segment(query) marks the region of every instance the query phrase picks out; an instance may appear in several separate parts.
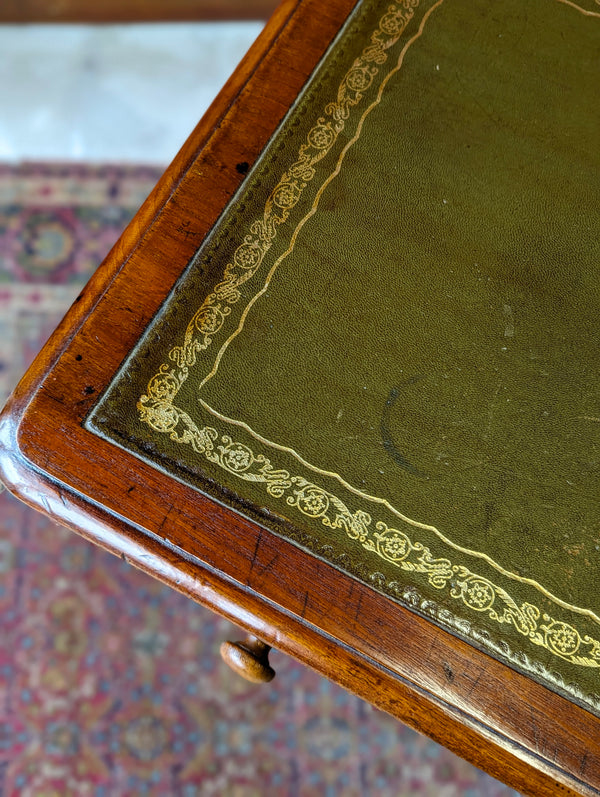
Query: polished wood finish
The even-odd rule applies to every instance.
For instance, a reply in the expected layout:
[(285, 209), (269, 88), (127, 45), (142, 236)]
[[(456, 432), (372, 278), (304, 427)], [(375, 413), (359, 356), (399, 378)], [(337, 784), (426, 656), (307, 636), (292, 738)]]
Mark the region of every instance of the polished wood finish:
[(592, 714), (328, 565), (87, 431), (81, 424), (94, 401), (110, 380), (243, 179), (246, 167), (255, 161), (353, 6), (355, 0), (285, 0), (102, 266), (83, 291), (14, 394), (0, 421), (2, 478), (21, 499), (232, 620), (256, 638), (291, 655), (437, 741), (523, 793), (541, 797), (600, 794), (600, 722)]
[(251, 634), (247, 634), (244, 640), (240, 642), (225, 641), (220, 645), (220, 653), (222, 658), (229, 667), (245, 679), (253, 683), (269, 683), (275, 676), (275, 672), (269, 663), (268, 657), (271, 647)]
[(0, 5), (0, 23), (45, 23), (50, 22), (73, 23), (126, 23), (130, 22), (189, 21), (231, 19), (267, 19), (276, 7), (276, 0), (102, 0), (102, 2), (92, 3), (81, 0), (4, 0)]

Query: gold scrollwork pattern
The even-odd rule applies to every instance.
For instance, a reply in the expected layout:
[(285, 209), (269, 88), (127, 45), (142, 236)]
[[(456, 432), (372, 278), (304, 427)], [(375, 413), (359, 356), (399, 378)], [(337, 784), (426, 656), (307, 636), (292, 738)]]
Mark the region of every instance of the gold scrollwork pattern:
[[(209, 460), (235, 476), (264, 486), (273, 497), (286, 499), (286, 503), (311, 520), (318, 520), (328, 528), (343, 530), (350, 539), (358, 541), (362, 547), (402, 570), (424, 576), (431, 586), (439, 590), (447, 589), (450, 597), (476, 612), (485, 613), (498, 624), (509, 624), (533, 643), (574, 664), (587, 667), (600, 667), (600, 641), (580, 633), (573, 626), (542, 613), (538, 607), (528, 602), (518, 604), (505, 589), (461, 565), (453, 565), (449, 559), (435, 557), (427, 546), (410, 538), (405, 532), (378, 521), (373, 531), (371, 514), (361, 509), (353, 511), (336, 495), (300, 476), (291, 476), (287, 470), (274, 467), (269, 459), (262, 454), (256, 455), (249, 447), (224, 434), (217, 445), (218, 431), (212, 427), (198, 428), (190, 416), (166, 402), (139, 407), (147, 422), (158, 431), (167, 431), (174, 441), (190, 445)], [(164, 374), (169, 386), (172, 375)]]
[(218, 445), (217, 441), (219, 434), (215, 428), (208, 426), (199, 428), (190, 415), (174, 405), (167, 399), (160, 398), (165, 392), (164, 384), (171, 385), (175, 377), (173, 371), (161, 374), (162, 378), (154, 377), (149, 387), (149, 396), (143, 396), (138, 405), (141, 419), (158, 432), (169, 434), (170, 439), (177, 443), (191, 446), (195, 452), (205, 455), (206, 459), (234, 475), (247, 481), (264, 484), (269, 494), (275, 497), (280, 497), (292, 485), (287, 471), (274, 469), (267, 457), (261, 454), (255, 455), (249, 447), (234, 441), (229, 436), (223, 435)]
[(231, 473), (247, 481), (264, 484), (268, 493), (274, 497), (282, 497), (291, 484), (288, 472), (281, 469), (275, 470), (267, 457), (261, 454), (255, 455), (249, 447), (234, 441), (226, 435), (221, 438), (223, 445), (217, 446), (216, 451), (205, 454), (207, 458)]
[(374, 551), (382, 558), (406, 571), (426, 574), (431, 585), (438, 589), (443, 588), (452, 574), (451, 562), (446, 558), (437, 559), (433, 557), (429, 549), (420, 542), (414, 542), (402, 531), (389, 527), (381, 521), (376, 524), (377, 531), (371, 539), (364, 539), (363, 546), (368, 550)]
[[(191, 446), (194, 451), (235, 477), (263, 486), (271, 496), (278, 498), (310, 520), (341, 531), (368, 551), (402, 571), (413, 573), (474, 612), (484, 613), (498, 625), (510, 625), (534, 644), (571, 663), (586, 667), (600, 667), (600, 641), (579, 632), (576, 628), (541, 611), (537, 606), (526, 602), (520, 604), (502, 587), (460, 565), (453, 565), (449, 559), (436, 557), (427, 546), (381, 521), (373, 523), (371, 515), (362, 509), (352, 510), (337, 496), (303, 477), (290, 475), (287, 470), (274, 467), (269, 458), (209, 426), (199, 427), (190, 415), (173, 403), (200, 351), (207, 349), (225, 324), (241, 294), (240, 289), (259, 269), (281, 225), (285, 222), (315, 174), (315, 164), (327, 155), (343, 130), (353, 107), (358, 105), (388, 56), (387, 51), (397, 42), (413, 16), (420, 0), (403, 0), (388, 6), (367, 46), (351, 65), (339, 86), (335, 100), (328, 104), (300, 147), (296, 161), (284, 172), (266, 202), (262, 216), (254, 220), (224, 271), (222, 279), (194, 314), (186, 329), (182, 344), (169, 350), (169, 359), (150, 380), (137, 405), (141, 420), (176, 443)], [(385, 579), (382, 574), (375, 574), (383, 586)]]
[(581, 666), (600, 668), (600, 642), (588, 635), (582, 636), (573, 626), (543, 614), (544, 624), (539, 625), (540, 609), (532, 604), (525, 602), (519, 605), (506, 590), (461, 565), (453, 565), (448, 558), (436, 558), (428, 547), (418, 541), (414, 542), (407, 534), (380, 521), (375, 524), (376, 532), (370, 528), (372, 521), (371, 516), (362, 510), (352, 511), (335, 495), (301, 477), (291, 477), (292, 495), (287, 496), (287, 504), (298, 508), (302, 514), (312, 519), (319, 518), (323, 524), (331, 528), (343, 529), (350, 538), (358, 540), (365, 549), (374, 553), (402, 570), (423, 575), (431, 586), (440, 590), (447, 588), (452, 599), (459, 600), (471, 610), (487, 613), (488, 617), (499, 624), (509, 624), (535, 644), (545, 648), (553, 654)]
[(266, 202), (262, 216), (250, 224), (249, 231), (235, 251), (231, 262), (226, 265), (222, 279), (205, 299), (188, 324), (182, 344), (173, 348), (168, 357), (181, 368), (194, 366), (199, 351), (207, 349), (223, 326), (233, 304), (239, 300), (241, 286), (252, 278), (261, 265), (277, 234), (278, 228), (287, 221), (290, 212), (299, 201), (303, 192), (315, 175), (315, 164), (327, 155), (344, 129), (352, 108), (358, 105), (379, 71), (377, 67), (387, 60), (387, 52), (398, 40), (412, 18), (420, 0), (404, 0), (390, 5), (370, 38), (370, 42), (346, 73), (338, 89), (336, 99), (325, 106), (324, 113), (307, 134), (305, 142), (300, 147), (297, 159), (282, 175)]

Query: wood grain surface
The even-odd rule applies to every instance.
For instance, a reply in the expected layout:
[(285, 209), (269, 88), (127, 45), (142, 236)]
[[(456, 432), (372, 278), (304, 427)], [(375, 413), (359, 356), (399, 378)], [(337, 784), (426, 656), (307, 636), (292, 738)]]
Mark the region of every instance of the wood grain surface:
[(555, 795), (594, 795), (600, 793), (600, 723), (592, 714), (464, 642), (302, 550), (87, 431), (81, 423), (99, 394), (103, 391), (244, 178), (239, 164), (253, 164), (354, 5), (354, 0), (285, 0), (188, 140), (179, 155), (67, 315), (14, 394), (0, 421), (2, 478), (20, 498), (187, 595), (231, 619), (248, 632), (291, 655), (437, 741), (523, 793), (540, 797)]

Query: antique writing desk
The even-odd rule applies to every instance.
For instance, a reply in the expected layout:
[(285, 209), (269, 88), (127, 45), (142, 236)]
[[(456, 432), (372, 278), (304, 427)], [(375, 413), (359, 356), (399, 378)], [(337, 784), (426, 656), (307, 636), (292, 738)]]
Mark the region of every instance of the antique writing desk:
[(599, 400), (597, 331), (600, 249), (598, 231), (600, 6), (593, 0), (501, 0), (285, 1), (22, 382), (1, 418), (3, 479), (18, 496), (371, 701), (527, 794), (600, 794)]

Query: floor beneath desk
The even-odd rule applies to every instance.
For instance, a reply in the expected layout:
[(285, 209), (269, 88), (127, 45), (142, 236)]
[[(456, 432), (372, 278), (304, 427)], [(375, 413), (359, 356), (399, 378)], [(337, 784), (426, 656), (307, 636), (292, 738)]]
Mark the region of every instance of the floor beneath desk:
[(156, 24), (90, 26), (82, 25), (0, 25), (0, 159), (5, 161), (74, 159), (98, 162), (126, 162), (168, 164), (261, 30), (260, 22)]
[[(232, 674), (218, 659), (218, 644), (232, 632), (228, 623), (26, 508), (4, 492), (0, 497), (0, 741), (0, 794), (123, 795), (370, 795), (452, 797), (509, 797), (513, 792), (462, 761), (275, 651), (271, 658), (279, 677), (268, 687), (253, 687)], [(0, 396), (2, 400), (158, 177), (161, 169), (147, 164), (166, 164), (260, 27), (248, 24), (232, 26), (165, 26), (118, 29), (0, 28), (1, 68), (0, 161), (38, 160), (37, 166), (0, 166)], [(78, 165), (47, 165), (42, 160), (78, 161)], [(169, 66), (155, 71), (157, 59)]]

